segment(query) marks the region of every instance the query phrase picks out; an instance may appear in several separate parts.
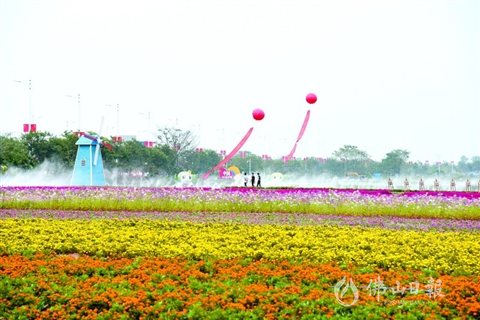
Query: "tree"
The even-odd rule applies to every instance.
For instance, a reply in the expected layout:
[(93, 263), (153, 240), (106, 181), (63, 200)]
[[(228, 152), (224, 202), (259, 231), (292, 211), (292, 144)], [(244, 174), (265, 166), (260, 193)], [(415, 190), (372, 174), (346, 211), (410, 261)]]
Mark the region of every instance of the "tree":
[(78, 147), (76, 143), (78, 139), (71, 131), (69, 132), (65, 131), (60, 137), (53, 137), (49, 140), (58, 158), (64, 166), (71, 168), (74, 166)]
[(32, 168), (35, 166), (35, 162), (33, 158), (29, 155), (27, 145), (17, 139), (13, 138), (9, 135), (0, 135), (0, 165), (4, 165), (8, 167), (15, 166), (13, 167), (28, 168)]
[(186, 151), (193, 151), (198, 144), (198, 138), (191, 130), (183, 131), (181, 129), (170, 127), (165, 127), (158, 129), (159, 135), (157, 136), (158, 140), (158, 144), (162, 145), (166, 145), (176, 150), (181, 152)]
[(52, 159), (56, 155), (56, 151), (51, 142), (50, 144), (50, 139), (53, 137), (51, 133), (47, 132), (31, 132), (21, 135), (21, 142), (25, 144), (27, 148), (29, 154), (34, 160), (37, 165), (43, 162), (47, 159)]
[(400, 174), (402, 168), (406, 163), (409, 157), (409, 152), (405, 150), (396, 149), (386, 154), (386, 158), (382, 159), (382, 165), (383, 171), (387, 174), (391, 175)]
[(480, 172), (480, 156), (473, 156), (471, 160), (472, 160), (471, 172), (472, 171)]
[(117, 146), (116, 154), (118, 161), (118, 167), (123, 171), (129, 173), (135, 170), (141, 171), (145, 171), (145, 167), (148, 160), (147, 149), (141, 142), (134, 140), (129, 140), (131, 141), (122, 142), (121, 146)]
[(364, 171), (365, 163), (370, 157), (367, 152), (363, 151), (364, 150), (359, 150), (357, 146), (348, 145), (344, 145), (343, 147), (333, 153), (333, 157), (339, 160), (344, 162), (344, 170), (345, 172), (349, 171), (353, 171), (360, 172)]
[(469, 171), (468, 164), (468, 160), (469, 160), (466, 156), (462, 156), (458, 164), (458, 170), (464, 173), (467, 173)]
[[(236, 166), (242, 172), (247, 172), (249, 175), (254, 172), (260, 172), (258, 171), (264, 172), (264, 168), (265, 160), (258, 156), (246, 150), (245, 155), (247, 156), (242, 157), (238, 154), (233, 157), (227, 164), (227, 166)], [(249, 172), (251, 168), (251, 172)]]
[(167, 160), (165, 165), (162, 169), (162, 173), (166, 174), (170, 176), (174, 176), (180, 172), (181, 171), (177, 164), (178, 155), (178, 151), (172, 148), (168, 145), (164, 144), (165, 145), (159, 145), (155, 148), (157, 148), (165, 155)]
[(158, 140), (158, 145), (162, 146), (167, 146), (173, 150), (175, 150), (175, 164), (174, 166), (176, 169), (187, 170), (188, 165), (187, 156), (188, 153), (193, 151), (198, 144), (198, 138), (192, 131), (188, 130), (184, 131), (180, 129), (166, 126), (158, 129), (159, 135), (157, 136)]
[(193, 151), (187, 151), (183, 153), (181, 161), (179, 161), (182, 170), (190, 170), (194, 173), (198, 174), (202, 174), (207, 172), (218, 164), (221, 160), (221, 158), (216, 151), (209, 149), (199, 152)]
[(146, 148), (147, 154), (147, 160), (146, 169), (150, 176), (154, 176), (166, 173), (164, 169), (168, 166), (168, 158), (162, 150), (158, 148)]

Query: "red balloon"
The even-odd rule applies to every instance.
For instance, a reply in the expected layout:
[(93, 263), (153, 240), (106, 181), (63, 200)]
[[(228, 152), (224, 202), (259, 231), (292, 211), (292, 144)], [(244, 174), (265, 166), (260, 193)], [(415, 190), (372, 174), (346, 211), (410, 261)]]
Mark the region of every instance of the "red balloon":
[(313, 93), (309, 93), (306, 97), (306, 101), (310, 104), (314, 104), (317, 100), (317, 96)]
[(253, 110), (252, 114), (254, 119), (258, 121), (263, 119), (265, 115), (264, 111), (260, 109), (256, 109), (254, 110)]

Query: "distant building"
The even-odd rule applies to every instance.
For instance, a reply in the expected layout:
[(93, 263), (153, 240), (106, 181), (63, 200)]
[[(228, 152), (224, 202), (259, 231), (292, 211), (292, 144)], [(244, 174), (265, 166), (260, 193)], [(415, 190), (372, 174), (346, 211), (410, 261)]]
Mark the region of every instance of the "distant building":
[(135, 135), (121, 135), (117, 137), (116, 136), (112, 136), (112, 141), (115, 142), (131, 141), (137, 138), (136, 137)]
[(136, 135), (120, 135), (120, 136), (122, 139), (122, 141), (129, 141), (136, 140)]

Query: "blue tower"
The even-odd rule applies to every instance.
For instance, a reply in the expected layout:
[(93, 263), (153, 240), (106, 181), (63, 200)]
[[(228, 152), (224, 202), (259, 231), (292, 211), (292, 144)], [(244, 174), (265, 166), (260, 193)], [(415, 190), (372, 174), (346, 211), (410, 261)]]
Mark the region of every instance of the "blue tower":
[(72, 180), (72, 185), (79, 186), (105, 186), (105, 178), (102, 157), (100, 149), (100, 146), (104, 146), (113, 151), (113, 147), (107, 143), (102, 142), (99, 136), (95, 137), (85, 134), (79, 138), (76, 144), (78, 147), (74, 168)]

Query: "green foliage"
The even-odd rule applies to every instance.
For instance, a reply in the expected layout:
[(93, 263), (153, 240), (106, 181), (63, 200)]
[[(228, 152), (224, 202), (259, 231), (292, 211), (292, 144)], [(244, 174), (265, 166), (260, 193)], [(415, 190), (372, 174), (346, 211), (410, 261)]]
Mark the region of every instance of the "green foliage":
[(65, 131), (60, 137), (51, 137), (50, 141), (55, 152), (57, 156), (57, 158), (64, 166), (69, 167), (73, 167), (74, 165), (76, 155), (77, 151), (77, 147), (75, 144), (78, 139), (72, 132)]
[[(436, 165), (417, 162), (408, 162), (409, 151), (397, 149), (388, 153), (380, 162), (372, 161), (368, 153), (351, 145), (345, 145), (336, 151), (324, 162), (315, 157), (294, 160), (284, 163), (282, 159), (265, 159), (246, 150), (245, 158), (237, 154), (227, 163), (225, 167), (236, 166), (242, 173), (262, 172), (263, 178), (277, 171), (285, 175), (291, 174), (309, 176), (324, 174), (343, 177), (346, 172), (356, 172), (360, 175), (370, 177), (375, 173), (381, 173), (385, 176), (403, 174), (410, 176), (447, 175), (455, 179), (467, 176), (473, 176), (475, 172), (480, 172), (480, 155), (468, 159), (464, 155), (454, 167), (448, 162), (442, 163), (440, 167)], [(159, 128), (156, 147), (150, 148), (144, 147), (140, 141), (133, 140), (114, 143), (104, 136), (102, 140), (114, 145), (114, 151), (102, 147), (104, 166), (107, 171), (129, 174), (135, 172), (148, 173), (148, 177), (168, 177), (172, 179), (180, 172), (189, 170), (199, 177), (218, 164), (222, 159), (217, 150), (205, 149), (201, 152), (195, 152), (197, 138), (194, 133), (174, 128)], [(58, 170), (71, 170), (74, 166), (77, 150), (76, 142), (78, 138), (70, 131), (66, 131), (60, 136), (54, 136), (47, 132), (31, 132), (23, 134), (19, 139), (8, 135), (0, 135), (0, 165), (6, 167), (16, 167), (26, 169), (33, 169), (47, 159), (59, 165)], [(2, 173), (8, 171), (2, 168)]]
[(20, 141), (27, 147), (28, 153), (34, 160), (35, 166), (45, 161), (46, 159), (51, 158), (55, 155), (55, 151), (54, 144), (49, 141), (53, 136), (50, 132), (30, 132), (22, 135)]
[(409, 152), (405, 150), (396, 149), (386, 154), (386, 158), (382, 160), (382, 164), (383, 170), (387, 175), (393, 175), (400, 174), (402, 168), (406, 163), (409, 157)]
[(344, 164), (344, 172), (363, 172), (362, 166), (370, 157), (367, 152), (358, 149), (358, 147), (349, 145), (346, 145), (341, 148), (333, 153), (334, 159), (341, 160)]
[(21, 141), (17, 139), (10, 137), (10, 135), (6, 135), (4, 136), (0, 136), (0, 164), (5, 165), (9, 167), (29, 168), (33, 168), (36, 164), (34, 159), (29, 153), (28, 147)]

